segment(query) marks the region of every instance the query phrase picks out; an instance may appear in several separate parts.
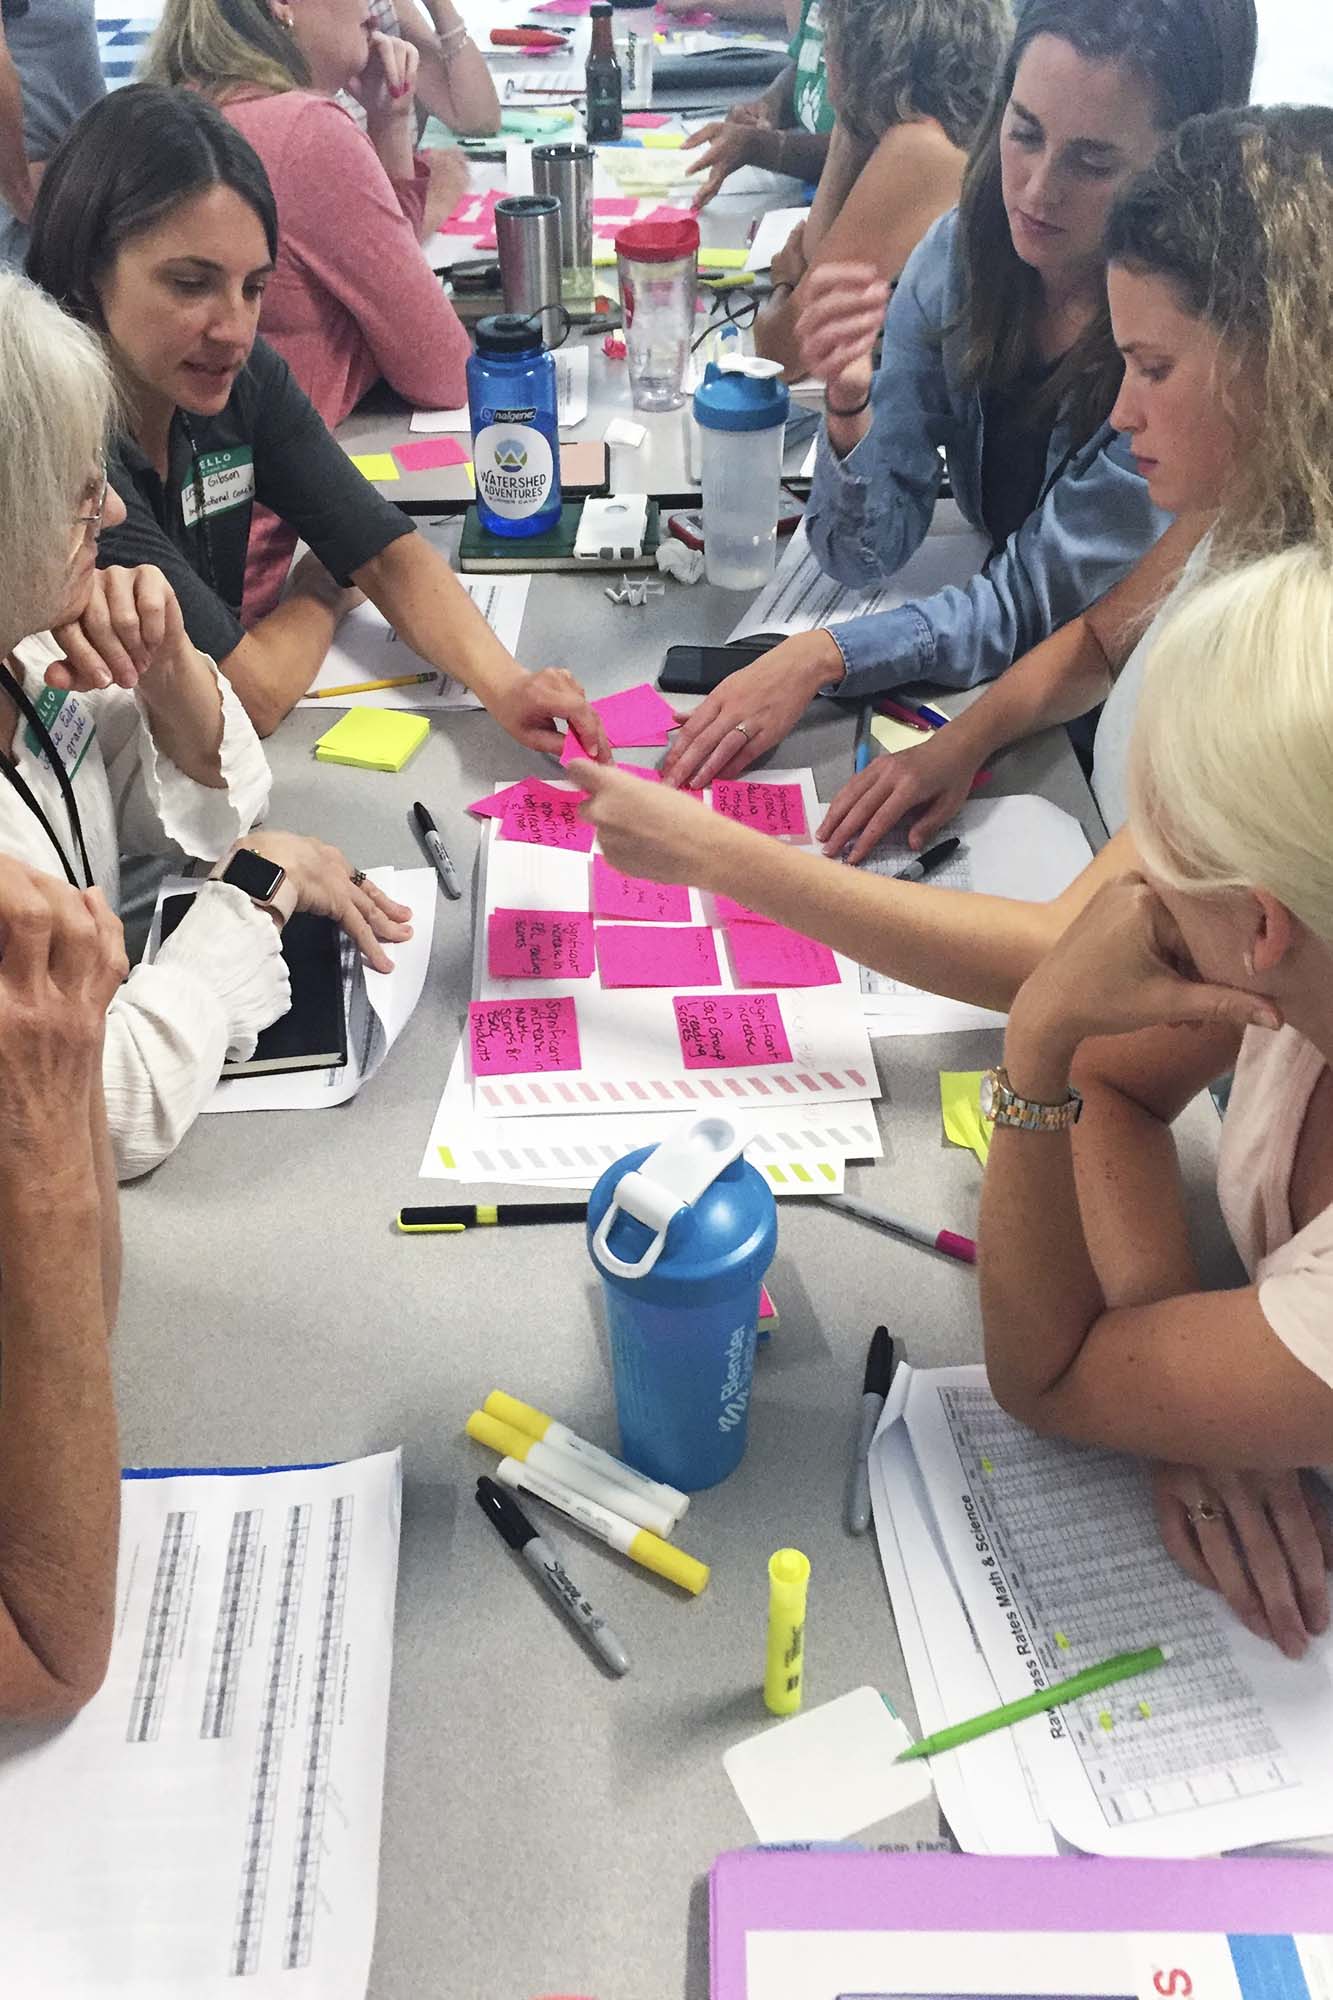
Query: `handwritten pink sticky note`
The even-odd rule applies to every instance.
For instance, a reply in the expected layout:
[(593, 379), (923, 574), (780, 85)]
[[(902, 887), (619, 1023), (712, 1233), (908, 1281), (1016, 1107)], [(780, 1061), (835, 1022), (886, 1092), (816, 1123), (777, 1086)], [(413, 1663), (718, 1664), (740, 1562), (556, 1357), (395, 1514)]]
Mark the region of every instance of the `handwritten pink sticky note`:
[[(775, 921), (722, 894), (715, 894), (714, 903), (717, 919), (725, 925), (733, 923), (743, 923), (755, 925), (769, 925)], [(474, 812), (479, 808), (473, 807)]]
[(780, 838), (805, 839), (807, 823), (801, 786), (797, 783), (766, 782), (714, 780), (711, 790), (713, 810), (753, 829)]
[(623, 116), (623, 125), (625, 129), (658, 129), (670, 123), (671, 113), (627, 112)]
[(589, 914), (573, 911), (520, 910), (497, 908), (488, 919), (488, 970), (493, 978), (590, 978), (594, 964), (593, 924)]
[(601, 855), (595, 855), (592, 866), (592, 893), (593, 911), (596, 916), (655, 923), (688, 923), (691, 914), (689, 891), (685, 886), (660, 883), (624, 874), (617, 870)]
[(612, 747), (665, 745), (674, 723), (673, 711), (657, 690), (647, 682), (624, 691), (594, 700), (591, 705), (599, 713)]
[(466, 809), (476, 815), (501, 818), (511, 801), (526, 795), (528, 780), (521, 780), (470, 804)]
[(394, 446), (391, 453), (405, 471), (415, 472), (468, 463), (469, 454), (455, 437), (440, 436), (413, 440)]
[(735, 983), (751, 987), (805, 987), (838, 984), (840, 976), (833, 952), (825, 945), (780, 925), (765, 922), (755, 923), (745, 922), (727, 925), (725, 933)]
[(638, 925), (598, 925), (595, 931), (598, 967), (603, 988), (640, 987), (672, 987), (721, 984), (713, 931), (705, 926), (669, 929), (646, 929)]
[(579, 852), (590, 852), (594, 837), (593, 827), (579, 817), (579, 802), (584, 795), (561, 790), (534, 780), (527, 780), (523, 796), (509, 801), (501, 819), (500, 838)]
[(560, 759), (562, 768), (578, 759), (587, 757), (589, 753), (579, 740), (572, 728), (566, 728)]
[(447, 234), (473, 234), (480, 230), (492, 229), (495, 204), (501, 197), (501, 190), (474, 191), (465, 195), (439, 226), (441, 232)]
[(791, 1062), (792, 1055), (776, 993), (726, 995), (677, 995), (673, 1003), (684, 1066), (688, 1069), (763, 1066)]
[(474, 1076), (514, 1075), (574, 1070), (582, 1066), (575, 1003), (570, 996), (474, 1003), (469, 1006), (469, 1039)]

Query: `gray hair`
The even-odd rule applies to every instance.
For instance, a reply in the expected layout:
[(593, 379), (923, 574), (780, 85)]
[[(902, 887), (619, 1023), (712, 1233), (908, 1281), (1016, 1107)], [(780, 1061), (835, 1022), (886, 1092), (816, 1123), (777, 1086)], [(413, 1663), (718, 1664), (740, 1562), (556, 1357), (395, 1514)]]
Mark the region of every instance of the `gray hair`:
[(0, 649), (47, 628), (61, 608), (70, 562), (74, 515), (105, 450), (115, 404), (109, 367), (95, 338), (18, 273), (0, 273), (0, 546)]

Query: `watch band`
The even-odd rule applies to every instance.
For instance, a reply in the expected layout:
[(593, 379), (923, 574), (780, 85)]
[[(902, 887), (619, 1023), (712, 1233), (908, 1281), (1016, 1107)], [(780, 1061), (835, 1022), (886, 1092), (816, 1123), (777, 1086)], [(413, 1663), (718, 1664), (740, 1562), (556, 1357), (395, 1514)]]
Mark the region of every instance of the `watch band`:
[[(247, 894), (259, 909), (266, 910), (282, 927), (295, 912), (298, 898), (296, 887), (284, 870), (241, 842), (219, 860), (210, 872), (210, 879), (223, 881)], [(237, 881), (231, 871), (234, 861), (242, 851), (253, 861), (272, 871), (272, 885), (265, 894), (259, 894), (244, 881)]]
[(1001, 1066), (986, 1072), (982, 1079), (980, 1098), (982, 1115), (996, 1125), (1029, 1131), (1065, 1131), (1077, 1123), (1084, 1102), (1081, 1093), (1070, 1087), (1064, 1100), (1054, 1104), (1025, 1098), (1013, 1090), (1006, 1070)]

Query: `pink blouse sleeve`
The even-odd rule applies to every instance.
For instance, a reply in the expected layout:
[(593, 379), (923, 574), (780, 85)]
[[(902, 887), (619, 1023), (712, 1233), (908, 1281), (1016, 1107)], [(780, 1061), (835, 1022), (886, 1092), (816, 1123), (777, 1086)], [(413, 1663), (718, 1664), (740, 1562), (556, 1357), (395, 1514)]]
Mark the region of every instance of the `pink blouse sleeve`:
[(471, 343), (416, 239), (426, 195), (427, 173), (422, 165), (411, 183), (391, 182), (370, 141), (332, 100), (306, 106), (283, 152), (281, 184), (275, 187), (285, 247), (353, 315), (383, 377), (403, 398), (421, 407), (452, 407), (466, 401), (465, 365)]

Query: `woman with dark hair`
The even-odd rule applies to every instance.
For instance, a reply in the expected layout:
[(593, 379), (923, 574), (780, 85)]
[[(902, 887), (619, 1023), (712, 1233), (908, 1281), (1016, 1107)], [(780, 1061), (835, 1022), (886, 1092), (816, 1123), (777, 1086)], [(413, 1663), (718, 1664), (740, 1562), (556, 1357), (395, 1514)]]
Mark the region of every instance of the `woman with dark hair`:
[[(256, 337), (260, 303), (277, 255), (277, 222), (271, 191), (258, 157), (218, 110), (194, 94), (141, 85), (115, 93), (81, 119), (50, 164), (35, 208), (28, 274), (104, 342), (125, 415), (110, 456), (110, 474), (128, 517), (101, 539), (100, 561), (130, 566), (153, 563), (169, 578), (193, 644), (217, 662), (262, 734), (271, 732), (313, 681), (342, 614), (363, 590), (415, 653), (472, 689), (511, 736), (537, 750), (560, 751), (559, 716), (600, 756), (609, 755), (600, 726), (573, 677), (556, 668), (530, 675), (506, 652), (440, 556), (351, 464), (277, 355)], [(264, 504), (309, 545), (286, 601), (247, 632), (239, 618), (252, 513)]]
[(756, 352), (781, 361), (790, 377), (804, 372), (796, 326), (823, 269), (853, 256), (866, 258), (884, 280), (896, 275), (927, 228), (958, 200), (968, 153), (985, 114), (1010, 28), (1008, 0), (823, 0), (827, 89), (838, 116), (809, 217), (799, 225), (772, 264), (772, 289), (761, 305), (753, 327)]
[(787, 640), (711, 694), (679, 732), (665, 768), (669, 782), (694, 786), (745, 766), (781, 740), (816, 693), (856, 698), (918, 678), (961, 687), (989, 679), (1108, 591), (1160, 536), (1167, 523), (1108, 421), (1121, 369), (1107, 323), (1103, 233), (1113, 198), (1186, 117), (1248, 99), (1256, 39), (1255, 0), (1027, 0), (994, 101), (969, 163), (961, 205), (934, 226), (907, 262), (883, 322), (882, 362), (873, 369), (886, 287), (863, 262), (826, 268), (800, 321), (804, 364), (826, 382), (826, 416), (806, 524), (821, 566), (850, 586), (874, 587), (893, 575), (925, 539), (945, 466), (962, 513), (991, 540), (991, 556), (967, 586)]

